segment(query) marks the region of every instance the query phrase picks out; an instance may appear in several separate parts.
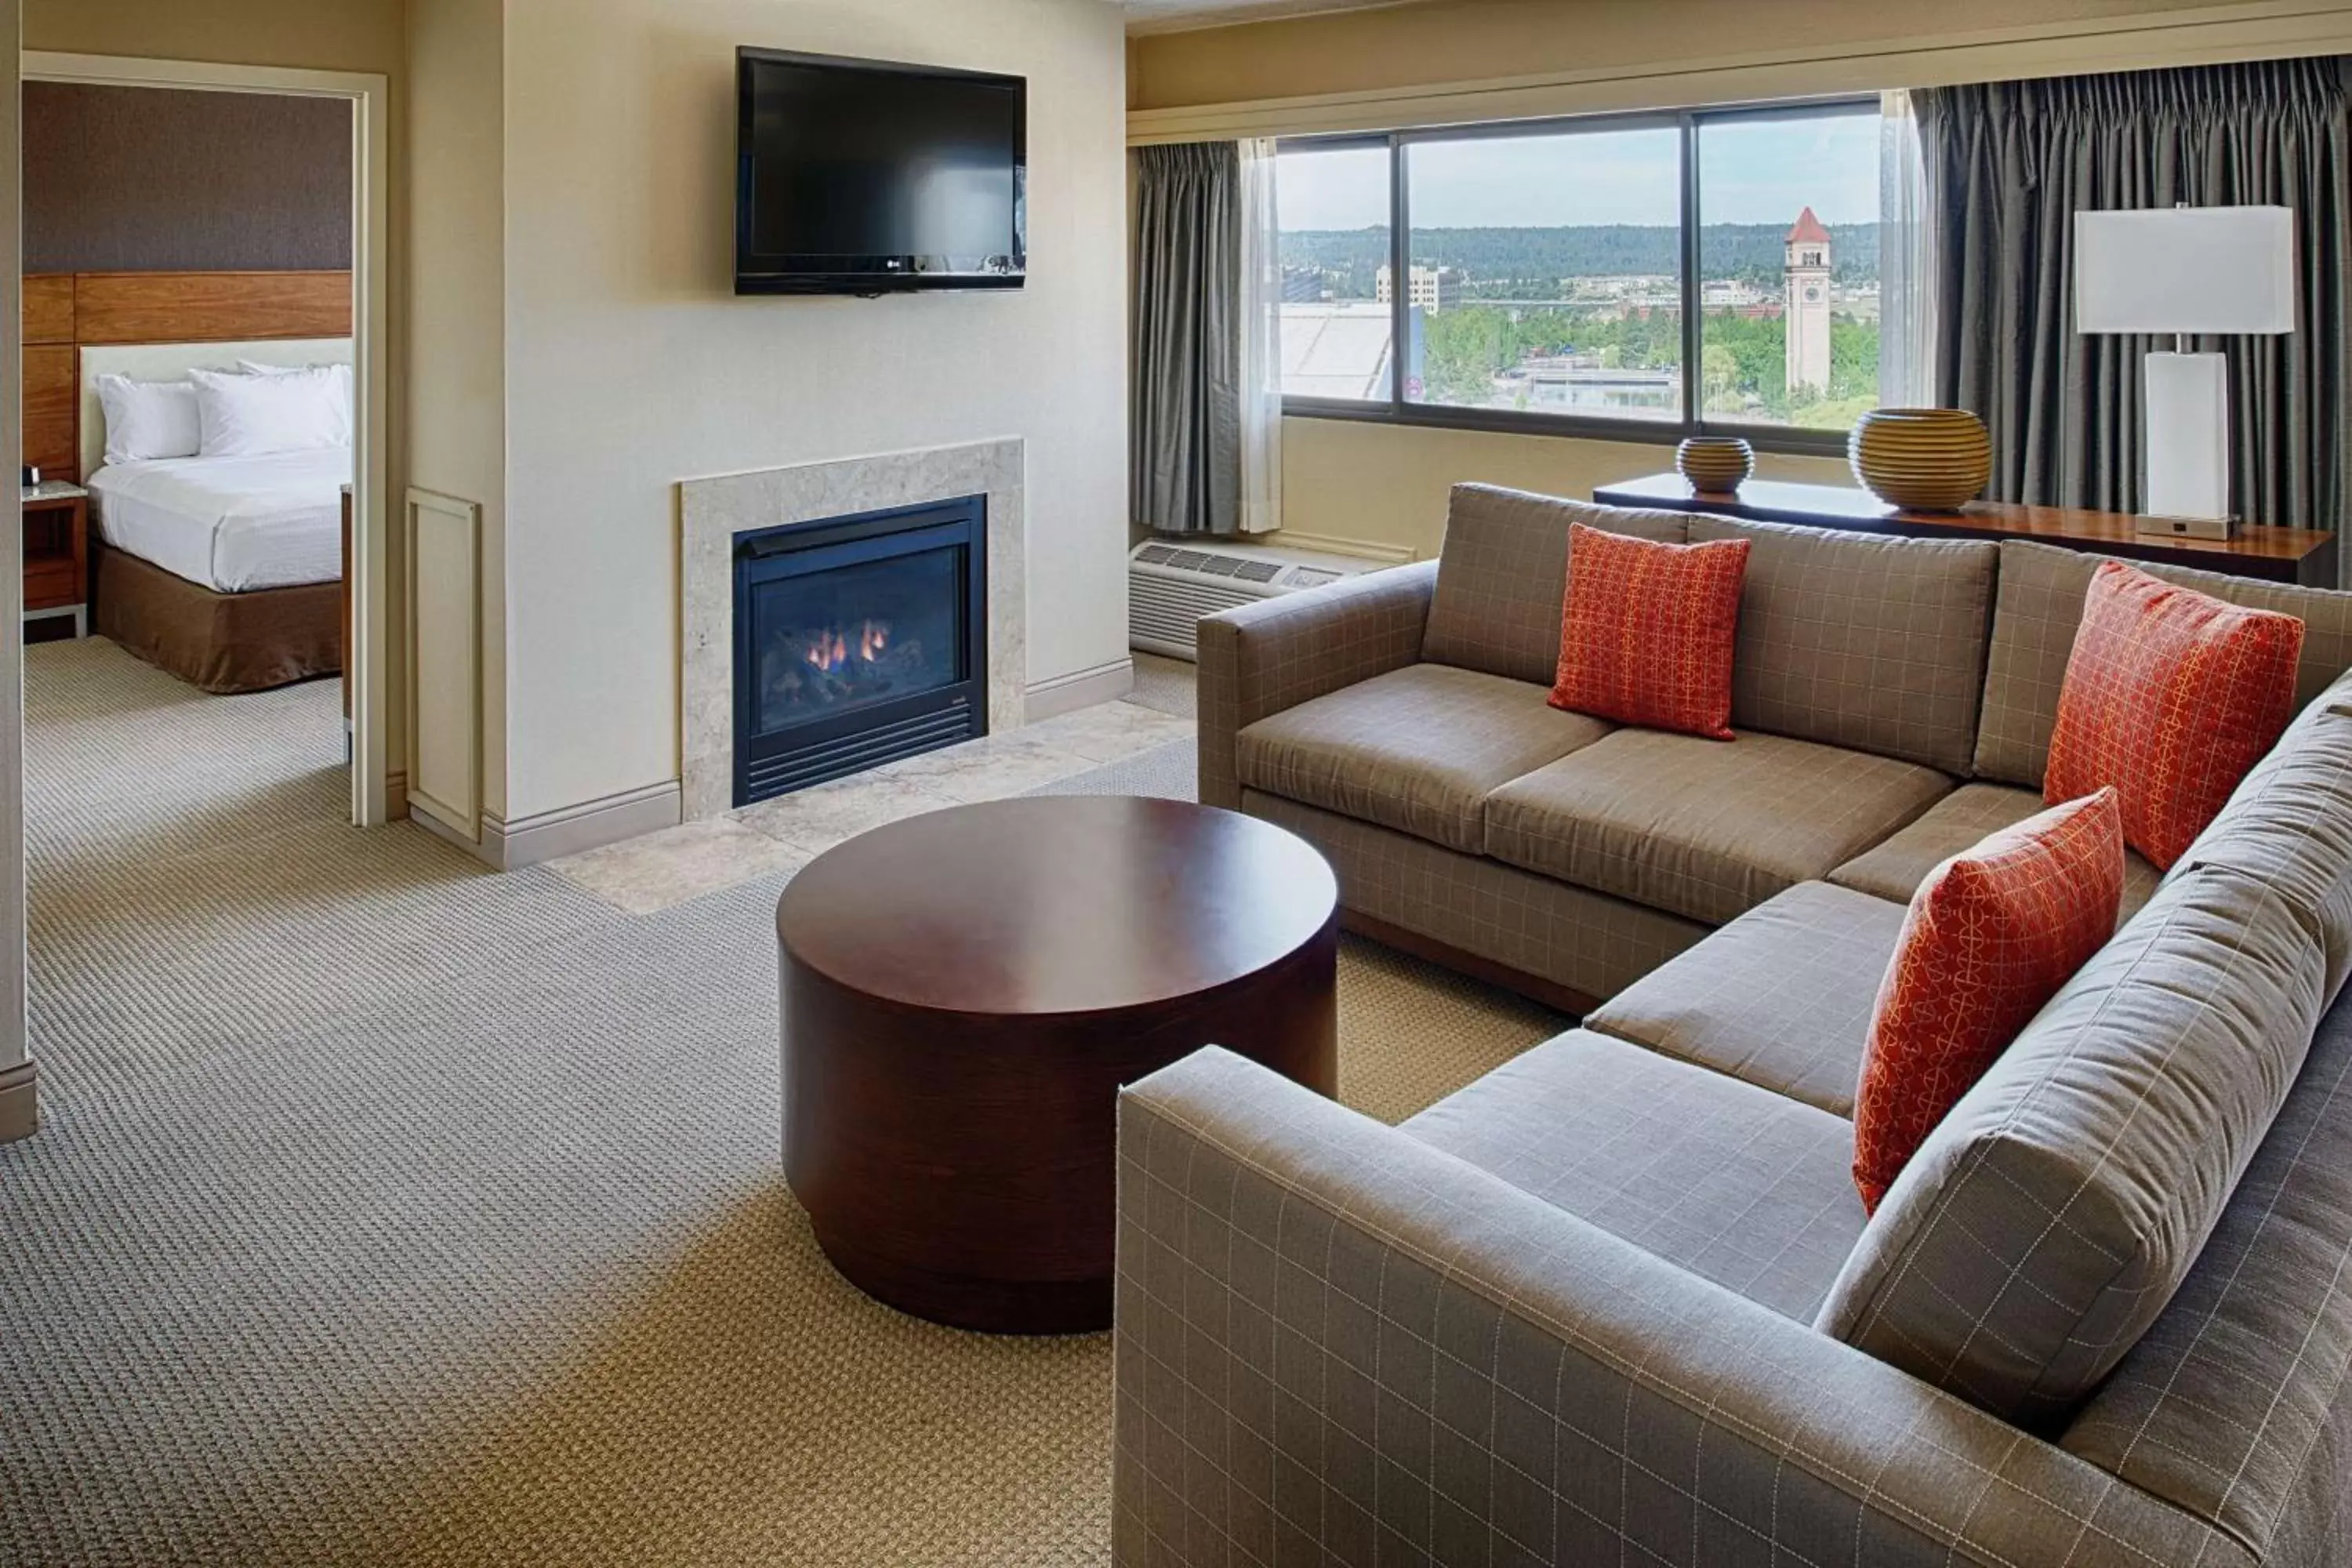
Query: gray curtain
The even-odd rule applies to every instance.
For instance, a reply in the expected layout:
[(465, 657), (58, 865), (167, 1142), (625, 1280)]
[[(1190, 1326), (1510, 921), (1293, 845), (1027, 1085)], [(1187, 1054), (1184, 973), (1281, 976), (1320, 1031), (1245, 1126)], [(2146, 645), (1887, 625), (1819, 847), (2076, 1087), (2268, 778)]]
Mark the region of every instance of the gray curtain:
[(2076, 210), (2277, 203), (2296, 209), (2301, 266), (2298, 330), (2284, 337), (2200, 340), (2196, 348), (2226, 352), (2231, 363), (2233, 506), (2249, 521), (2335, 530), (2345, 525), (2348, 501), (2345, 422), (2352, 375), (2347, 264), (2352, 261), (2352, 147), (2347, 147), (2347, 62), (2326, 58), (1979, 85), (1914, 93), (1937, 239), (1937, 402), (1976, 411), (1990, 426), (1997, 461), (1990, 495), (1998, 500), (2134, 512), (2142, 489), (2141, 359), (2171, 340), (2077, 336), (2072, 328), (2072, 216)]
[(1238, 533), (1242, 521), (1241, 339), (1240, 325), (1243, 207), (1239, 152), (1234, 142), (1145, 146), (1136, 151), (1137, 218), (1131, 380), (1131, 515), (1135, 523), (1164, 533)]

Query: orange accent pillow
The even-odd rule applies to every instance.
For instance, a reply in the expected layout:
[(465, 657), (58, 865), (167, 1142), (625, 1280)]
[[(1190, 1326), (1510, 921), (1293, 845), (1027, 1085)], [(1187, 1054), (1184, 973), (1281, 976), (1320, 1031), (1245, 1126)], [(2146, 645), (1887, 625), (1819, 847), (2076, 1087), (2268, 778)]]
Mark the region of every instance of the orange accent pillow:
[(1867, 1211), (1874, 1209), (1919, 1146), (2057, 990), (2115, 934), (2126, 868), (2118, 793), (2109, 787), (1997, 832), (1933, 870), (1912, 899), (1892, 961), (1878, 993), (1855, 1100), (1853, 1177)]
[(1736, 626), (1751, 542), (1740, 540), (1680, 544), (1643, 540), (1573, 524), (1560, 647), (1551, 706), (1631, 724), (1728, 741)]
[(2116, 562), (2105, 562), (2095, 574), (2063, 680), (2045, 779), (2046, 801), (2073, 799), (2109, 784), (2119, 790), (2125, 840), (2159, 868), (2169, 868), (2220, 811), (2251, 767), (2273, 746), (2293, 716), (2295, 679), (2305, 625), (2291, 615), (2237, 606)]

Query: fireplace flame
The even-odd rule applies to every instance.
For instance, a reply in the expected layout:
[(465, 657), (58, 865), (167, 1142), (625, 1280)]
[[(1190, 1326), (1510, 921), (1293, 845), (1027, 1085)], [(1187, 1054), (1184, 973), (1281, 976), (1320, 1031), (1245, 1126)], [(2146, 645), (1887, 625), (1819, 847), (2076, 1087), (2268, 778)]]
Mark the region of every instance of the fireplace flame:
[[(854, 654), (848, 635), (839, 629), (816, 633), (804, 652), (804, 661), (820, 671), (830, 672), (847, 664)], [(854, 657), (863, 662), (873, 663), (889, 645), (889, 623), (869, 619), (863, 622), (856, 631)]]

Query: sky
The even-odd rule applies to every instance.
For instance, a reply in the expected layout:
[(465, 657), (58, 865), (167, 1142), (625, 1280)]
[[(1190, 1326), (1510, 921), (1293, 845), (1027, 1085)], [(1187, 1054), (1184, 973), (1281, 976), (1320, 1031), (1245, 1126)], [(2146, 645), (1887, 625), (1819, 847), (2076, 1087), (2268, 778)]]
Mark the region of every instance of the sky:
[[(1408, 145), (1412, 224), (1417, 228), (1675, 223), (1678, 213), (1676, 134), (1669, 128), (1559, 135), (1419, 142)], [(1702, 223), (1791, 223), (1805, 205), (1830, 224), (1875, 222), (1879, 209), (1879, 116), (1865, 113), (1831, 118), (1718, 121), (1702, 125), (1699, 134)], [(1358, 228), (1387, 222), (1387, 153), (1383, 147), (1285, 156), (1279, 187), (1280, 226), (1286, 230)]]

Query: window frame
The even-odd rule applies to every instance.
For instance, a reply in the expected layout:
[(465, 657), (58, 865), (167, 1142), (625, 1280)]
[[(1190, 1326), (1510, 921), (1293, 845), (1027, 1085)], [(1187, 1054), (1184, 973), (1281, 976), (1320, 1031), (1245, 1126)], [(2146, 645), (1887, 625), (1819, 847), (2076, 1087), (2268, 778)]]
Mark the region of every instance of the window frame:
[(1413, 402), (1407, 398), (1403, 368), (1409, 337), (1410, 287), (1391, 287), (1390, 395), (1385, 402), (1285, 395), (1284, 416), (1654, 444), (1670, 443), (1698, 435), (1739, 436), (1759, 451), (1843, 456), (1849, 433), (1705, 416), (1702, 395), (1703, 326), (1699, 215), (1702, 196), (1698, 137), (1706, 125), (1820, 117), (1826, 111), (1881, 111), (1881, 96), (1873, 93), (1767, 104), (1562, 117), (1396, 131), (1285, 137), (1276, 142), (1277, 153), (1385, 146), (1389, 160), (1391, 208), (1388, 263), (1392, 279), (1409, 279), (1412, 235), (1407, 148), (1427, 142), (1672, 128), (1677, 135), (1681, 327), (1681, 413), (1677, 418), (1557, 414)]

